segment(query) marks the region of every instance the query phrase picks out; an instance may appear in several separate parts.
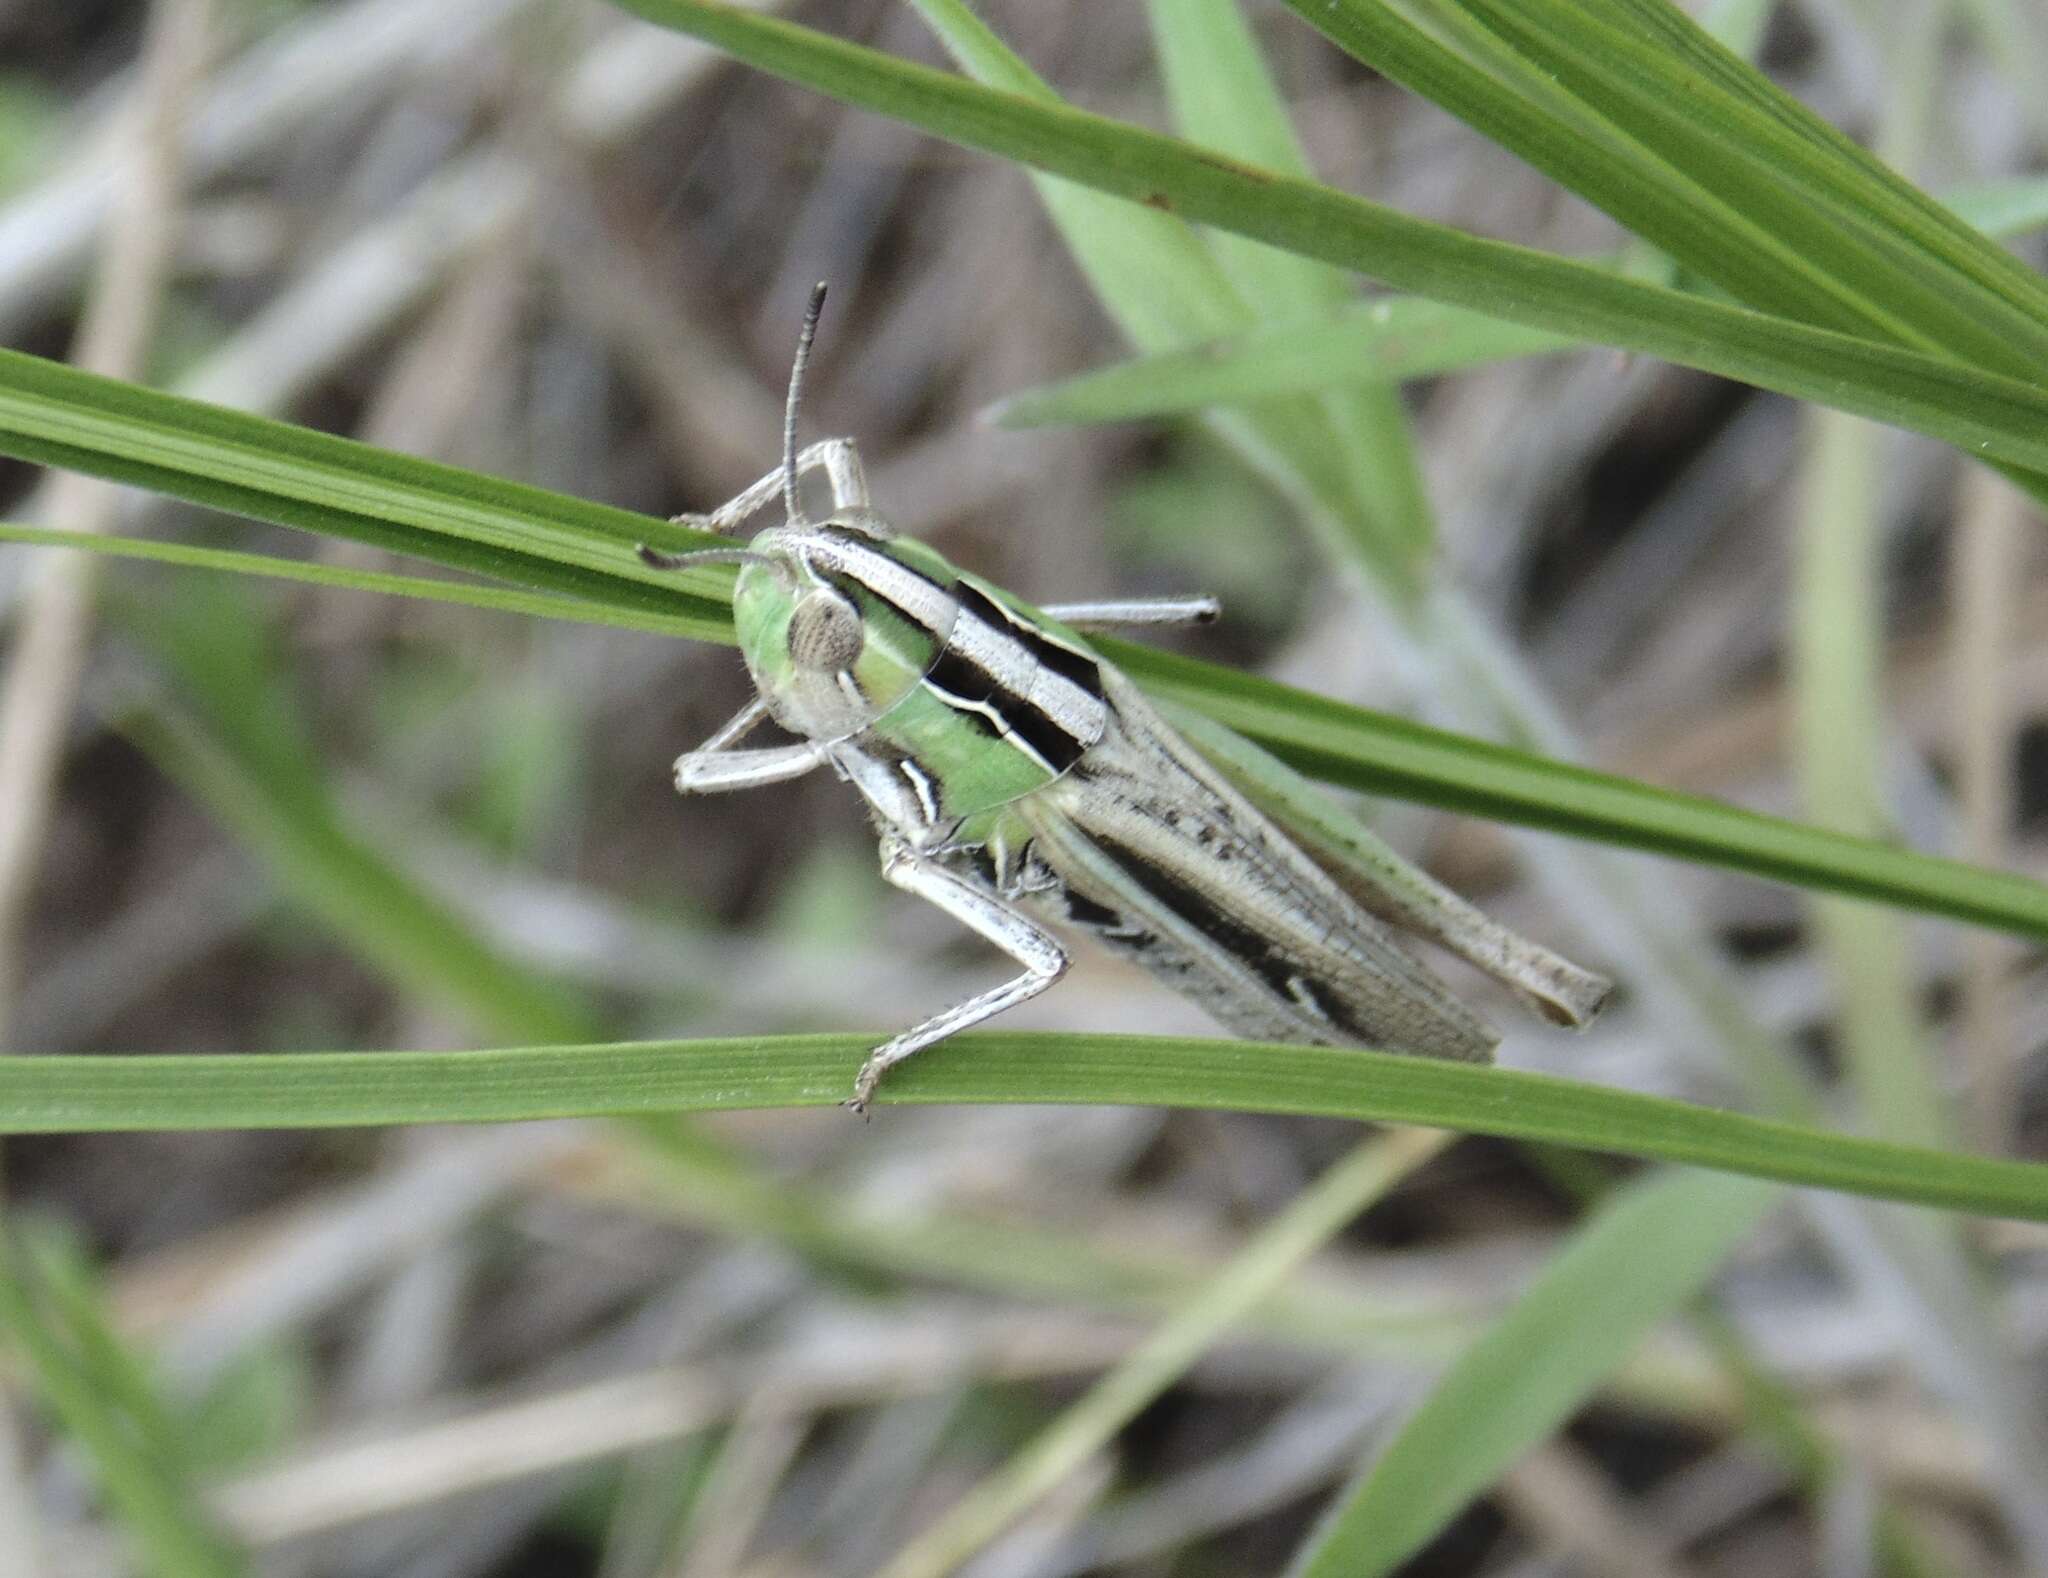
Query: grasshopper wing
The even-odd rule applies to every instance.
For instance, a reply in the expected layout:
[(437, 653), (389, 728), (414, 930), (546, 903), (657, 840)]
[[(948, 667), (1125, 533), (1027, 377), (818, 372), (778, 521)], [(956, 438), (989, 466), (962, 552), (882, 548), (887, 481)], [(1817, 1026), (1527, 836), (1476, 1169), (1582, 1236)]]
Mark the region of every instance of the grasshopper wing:
[(1171, 727), (1125, 678), (1104, 664), (1101, 679), (1110, 714), (1104, 734), (1068, 773), (1015, 807), (1032, 830), (1032, 853), (1058, 880), (1026, 900), (1054, 921), (1079, 928), (1139, 963), (1238, 1033), (1261, 1039), (1372, 1047), (1470, 1061), (1489, 1059), (1497, 1035), (1400, 946), (1387, 926), (1366, 911)]
[(1612, 993), (1612, 982), (1500, 924), (1395, 852), (1324, 791), (1263, 750), (1205, 717), (1176, 709), (1171, 721), (1184, 740), (1275, 824), (1362, 907), (1401, 934), (1425, 939), (1460, 957), (1516, 992), (1540, 1018), (1567, 1028), (1584, 1028), (1600, 1011)]

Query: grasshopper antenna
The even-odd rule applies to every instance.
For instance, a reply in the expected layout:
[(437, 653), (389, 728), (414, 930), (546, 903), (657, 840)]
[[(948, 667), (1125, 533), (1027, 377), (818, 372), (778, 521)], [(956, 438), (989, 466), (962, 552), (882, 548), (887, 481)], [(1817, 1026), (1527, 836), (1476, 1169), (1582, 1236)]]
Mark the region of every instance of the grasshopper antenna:
[(783, 493), (788, 523), (794, 525), (804, 524), (798, 481), (796, 436), (802, 384), (827, 292), (827, 282), (821, 281), (814, 287), (804, 316), (788, 389), (785, 414), (783, 454)]

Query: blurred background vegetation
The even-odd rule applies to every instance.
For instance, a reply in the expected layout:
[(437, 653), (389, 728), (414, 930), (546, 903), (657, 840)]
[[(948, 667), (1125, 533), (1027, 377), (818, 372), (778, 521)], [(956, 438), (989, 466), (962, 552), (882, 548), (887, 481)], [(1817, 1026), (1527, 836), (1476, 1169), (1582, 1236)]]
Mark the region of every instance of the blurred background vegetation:
[[(481, 1128), (41, 1136), (7, 1141), (0, 1573), (539, 1575), (1266, 1573), (2011, 1574), (2048, 1571), (2048, 1239), (2038, 1225), (1968, 1223), (1487, 1140), (1367, 1139), (1344, 1123), (1134, 1108), (1013, 1106)], [(0, 342), (117, 376), (656, 516), (715, 505), (773, 464), (794, 325), (813, 279), (833, 283), (805, 424), (860, 440), (877, 504), (901, 526), (1029, 598), (1214, 591), (1227, 617), (1185, 649), (1321, 692), (1835, 828), (2038, 874), (2048, 785), (2040, 506), (1946, 447), (1654, 360), (1493, 327), (1422, 375), (1144, 420), (1048, 425), (1056, 380), (1260, 323), (1334, 325), (1358, 281), (1230, 240), (1206, 242), (1243, 321), (1153, 265), (1186, 238), (1174, 219), (1035, 195), (1022, 171), (762, 75), (594, 0), (158, 0), (152, 5), (21, 0), (0, 12)], [(666, 770), (751, 693), (731, 649), (657, 634), (20, 548), (0, 548), (0, 1000), (9, 1052), (280, 1052), (895, 1028), (994, 979), (997, 960), (876, 879), (873, 835), (850, 791), (830, 778), (681, 803)], [(2048, 1152), (2040, 980), (2022, 942), (1390, 801), (1370, 808), (1381, 832), (1512, 924), (1622, 978), (1622, 1002), (1587, 1036), (1560, 1038), (1497, 1004), (1510, 1065), (2007, 1156)], [(1275, 6), (987, 3), (986, 22), (1070, 103), (1285, 167), (1298, 154), (1321, 181), (1442, 223), (1741, 300)], [(2039, 266), (2048, 31), (2021, 0), (1804, 0), (1709, 10), (1717, 37)], [(366, 580), (396, 556), (5, 462), (6, 519), (281, 554)], [(1198, 1011), (1090, 955), (1008, 1027), (1206, 1033)], [(900, 56), (1007, 80), (952, 6), (762, 6)]]

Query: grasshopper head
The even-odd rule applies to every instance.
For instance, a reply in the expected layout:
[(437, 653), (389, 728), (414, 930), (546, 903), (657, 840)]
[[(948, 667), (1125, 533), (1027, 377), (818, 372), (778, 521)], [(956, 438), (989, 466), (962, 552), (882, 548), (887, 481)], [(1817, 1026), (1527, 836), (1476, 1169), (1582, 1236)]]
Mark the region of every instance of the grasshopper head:
[(911, 543), (889, 540), (879, 522), (852, 516), (822, 523), (800, 523), (767, 530), (754, 537), (734, 588), (734, 619), (739, 642), (753, 680), (776, 722), (795, 734), (832, 741), (859, 733), (910, 692), (938, 658), (958, 609), (950, 591), (954, 575), (938, 556)]

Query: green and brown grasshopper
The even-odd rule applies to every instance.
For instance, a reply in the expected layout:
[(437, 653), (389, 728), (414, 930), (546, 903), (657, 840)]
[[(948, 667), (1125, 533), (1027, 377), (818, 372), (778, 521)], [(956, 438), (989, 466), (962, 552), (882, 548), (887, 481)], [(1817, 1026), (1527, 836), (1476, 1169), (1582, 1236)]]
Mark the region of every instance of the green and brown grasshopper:
[[(884, 879), (934, 904), (1012, 956), (1024, 972), (879, 1044), (863, 1063), (847, 1105), (863, 1111), (886, 1071), (920, 1050), (1033, 997), (1061, 978), (1070, 958), (1057, 932), (1085, 934), (1140, 964), (1240, 1034), (1267, 1041), (1355, 1044), (1468, 1061), (1489, 1058), (1498, 1036), (1395, 940), (1396, 928), (1440, 944), (1515, 988), (1554, 1022), (1581, 1026), (1601, 1007), (1610, 983), (1504, 928), (1404, 861), (1274, 760), (1209, 725), (1194, 745), (1080, 634), (1091, 628), (1200, 622), (1217, 614), (1208, 598), (1032, 607), (896, 531), (872, 506), (854, 442), (830, 439), (797, 452), (795, 436), (802, 377), (825, 292), (819, 285), (807, 313), (788, 395), (782, 466), (710, 514), (678, 521), (725, 535), (780, 496), (787, 518), (740, 547), (641, 556), (657, 568), (735, 561), (734, 625), (759, 695), (711, 739), (675, 762), (676, 787), (688, 794), (754, 787), (829, 767), (862, 793), (880, 830)], [(813, 469), (826, 473), (834, 504), (827, 520), (805, 519), (799, 480)], [(737, 748), (764, 717), (798, 737), (796, 744)]]

